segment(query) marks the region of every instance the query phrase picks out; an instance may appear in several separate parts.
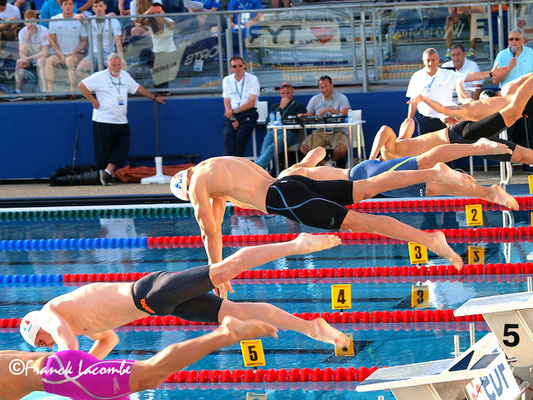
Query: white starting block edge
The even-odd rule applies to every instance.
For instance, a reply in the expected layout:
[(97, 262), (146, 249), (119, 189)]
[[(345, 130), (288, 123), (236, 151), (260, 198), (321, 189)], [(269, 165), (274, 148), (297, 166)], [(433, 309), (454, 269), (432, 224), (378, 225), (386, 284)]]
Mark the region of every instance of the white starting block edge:
[(466, 386), (472, 379), (485, 377), (493, 361), (503, 354), (493, 333), (487, 333), (482, 339), (456, 359), (447, 359), (378, 369), (357, 387), (357, 392), (362, 392), (402, 388), (443, 383), (462, 382)]
[(533, 292), (523, 292), (517, 293), (500, 295), (480, 298), (471, 299), (454, 311), (454, 316), (464, 316), (478, 314), (488, 314), (533, 308)]

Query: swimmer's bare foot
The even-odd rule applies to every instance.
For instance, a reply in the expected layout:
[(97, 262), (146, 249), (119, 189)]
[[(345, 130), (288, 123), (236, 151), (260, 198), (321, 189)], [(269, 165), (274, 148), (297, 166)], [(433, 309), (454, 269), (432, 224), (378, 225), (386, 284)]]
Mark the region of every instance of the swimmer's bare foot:
[(220, 330), (231, 339), (232, 343), (238, 342), (242, 340), (251, 339), (259, 337), (272, 337), (277, 338), (278, 329), (272, 325), (263, 321), (253, 320), (249, 320), (243, 321), (230, 316), (226, 316), (221, 323)]
[(515, 198), (509, 194), (498, 185), (493, 185), (488, 188), (490, 193), (487, 200), (492, 202), (503, 206), (508, 208), (512, 210), (519, 210), (519, 205)]
[(431, 237), (429, 242), (427, 248), (433, 252), (445, 258), (451, 262), (455, 266), (460, 269), (463, 267), (463, 262), (461, 258), (448, 244), (445, 237), (444, 233), (440, 231), (430, 232), (428, 233)]
[(502, 143), (497, 142), (490, 140), (486, 138), (481, 138), (472, 145), (476, 148), (475, 153), (477, 155), (506, 154), (512, 154), (512, 150), (508, 148), (508, 146)]
[(330, 326), (323, 318), (318, 318), (311, 321), (312, 327), (312, 331), (307, 335), (316, 340), (321, 341), (327, 343), (333, 344), (337, 347), (341, 347), (344, 348), (349, 346), (350, 342), (349, 338), (345, 334), (338, 330)]
[(432, 168), (436, 173), (435, 182), (450, 184), (457, 184), (465, 186), (475, 188), (475, 178), (469, 175), (453, 170), (443, 163), (438, 163)]
[(297, 245), (296, 254), (305, 254), (309, 253), (323, 250), (337, 246), (341, 244), (341, 239), (334, 235), (315, 235), (307, 233), (300, 233), (297, 238), (292, 241)]

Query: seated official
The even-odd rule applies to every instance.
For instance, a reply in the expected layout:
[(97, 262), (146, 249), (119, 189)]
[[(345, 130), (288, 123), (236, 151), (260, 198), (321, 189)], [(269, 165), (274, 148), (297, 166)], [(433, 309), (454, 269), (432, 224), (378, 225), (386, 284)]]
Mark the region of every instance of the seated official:
[[(334, 86), (332, 80), (329, 76), (322, 76), (319, 80), (319, 89), (322, 93), (312, 97), (307, 106), (307, 111), (304, 115), (326, 115), (341, 114), (346, 116), (350, 108), (348, 98), (343, 94), (334, 90)], [(328, 163), (332, 166), (336, 166), (336, 163), (344, 158), (351, 147), (349, 143), (348, 137), (344, 128), (328, 128), (313, 131), (302, 145), (300, 150), (305, 155), (311, 150), (319, 146), (325, 147), (329, 146), (333, 147), (333, 153)]]
[[(279, 111), (283, 120), (290, 116), (295, 116), (306, 112), (306, 106), (301, 102), (294, 99), (294, 89), (290, 83), (285, 82), (280, 85), (279, 93), (281, 98), (279, 103), (274, 104), (269, 110), (275, 115)], [(274, 130), (269, 130), (263, 141), (260, 156), (255, 162), (261, 167), (266, 169), (268, 165), (273, 158), (275, 153), (274, 134)], [(286, 134), (287, 146), (290, 147), (297, 143), (297, 130), (287, 129)], [(280, 129), (277, 136), (278, 144), (278, 154), (281, 154), (284, 150), (283, 133)], [(268, 123), (273, 121), (267, 121)]]

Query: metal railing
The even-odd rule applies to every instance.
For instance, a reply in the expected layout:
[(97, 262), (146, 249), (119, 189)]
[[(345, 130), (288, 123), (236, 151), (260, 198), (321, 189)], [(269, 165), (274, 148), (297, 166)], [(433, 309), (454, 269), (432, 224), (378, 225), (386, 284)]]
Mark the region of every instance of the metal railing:
[[(496, 52), (504, 48), (504, 21), (510, 29), (532, 25), (533, 0), (516, 2), (486, 1), (459, 2), (449, 1), (429, 1), (401, 3), (331, 3), (280, 9), (263, 9), (261, 18), (256, 24), (246, 25), (252, 10), (165, 14), (175, 22), (173, 37), (175, 51), (153, 53), (154, 40), (158, 40), (157, 34), (150, 36), (123, 35), (122, 39), (128, 71), (144, 86), (171, 93), (221, 92), (221, 79), (229, 72), (229, 59), (234, 55), (241, 55), (247, 63), (248, 71), (257, 75), (264, 91), (269, 91), (283, 81), (291, 81), (295, 87), (315, 87), (317, 78), (322, 75), (330, 75), (337, 85), (361, 86), (364, 91), (377, 84), (405, 84), (413, 72), (420, 67), (422, 50), (433, 46), (441, 53), (445, 52), (444, 27), (448, 6), (480, 6), (484, 11), (475, 16), (475, 25), (470, 26), (467, 20), (460, 21), (454, 28), (454, 42), (465, 44), (469, 43), (471, 27), (479, 38), (476, 48), (481, 68), (491, 66)], [(0, 97), (12, 97), (15, 93), (16, 72), (23, 77), (21, 97), (40, 97), (38, 72), (34, 66), (18, 68), (19, 47), (16, 41), (2, 43), (0, 58)], [(91, 18), (84, 18), (88, 41), (86, 51), (91, 68), (89, 73), (104, 67), (106, 61), (100, 51), (93, 50), (103, 48), (104, 36), (93, 31)], [(55, 70), (56, 90), (51, 95), (72, 94), (64, 67)], [(112, 16), (120, 22), (123, 32), (129, 30), (136, 16)], [(3, 24), (19, 24), (22, 28), (24, 21), (4, 21)], [(141, 15), (148, 20), (153, 19), (153, 15)], [(84, 76), (78, 73), (76, 83)], [(41, 82), (41, 87), (46, 87), (46, 82)]]

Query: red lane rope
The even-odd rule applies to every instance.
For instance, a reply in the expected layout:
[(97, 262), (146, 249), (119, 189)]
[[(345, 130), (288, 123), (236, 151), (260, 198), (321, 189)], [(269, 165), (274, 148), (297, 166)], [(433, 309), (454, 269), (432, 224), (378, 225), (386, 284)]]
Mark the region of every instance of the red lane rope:
[[(484, 265), (466, 265), (459, 271), (454, 265), (433, 265), (419, 266), (367, 267), (353, 268), (349, 267), (306, 269), (287, 269), (283, 270), (275, 269), (253, 270), (244, 271), (233, 279), (260, 280), (296, 279), (320, 278), (371, 277), (394, 277), (447, 276), (468, 276), (529, 274), (533, 273), (533, 263), (529, 262), (523, 263), (488, 263)], [(102, 273), (80, 274), (63, 274), (63, 282), (110, 282), (135, 281), (147, 275), (148, 272), (126, 273)]]
[[(366, 311), (362, 312), (346, 312), (342, 313), (336, 312), (293, 313), (294, 316), (307, 320), (312, 320), (320, 317), (332, 324), (340, 323), (344, 324), (375, 323), (444, 322), (460, 322), (464, 321), (471, 322), (482, 322), (484, 320), (481, 314), (461, 317), (455, 317), (452, 309), (438, 310), (416, 310), (375, 311), (371, 312)], [(192, 325), (218, 325), (218, 323), (209, 323), (184, 320), (174, 316), (148, 316), (129, 323), (123, 326), (173, 326), (177, 325), (181, 326)], [(20, 326), (21, 318), (2, 318), (0, 321), (0, 328), (15, 328)]]
[[(346, 207), (357, 211), (380, 212), (397, 212), (438, 211), (464, 211), (465, 205), (481, 204), (483, 209), (491, 211), (494, 210), (508, 210), (508, 208), (477, 198), (470, 198), (466, 199), (462, 198), (448, 198), (444, 199), (432, 199), (410, 200), (390, 200), (376, 201), (368, 200), (352, 205)], [(529, 196), (523, 196), (521, 197), (515, 197), (521, 209), (531, 209), (533, 206), (533, 197)], [(260, 211), (248, 209), (244, 209), (234, 206), (234, 215), (267, 215)]]
[(329, 368), (319, 369), (321, 368), (310, 368), (272, 369), (265, 370), (261, 369), (254, 370), (250, 369), (244, 370), (219, 370), (179, 371), (167, 378), (166, 383), (219, 383), (262, 382), (343, 382), (362, 381), (379, 368), (374, 366), (370, 368), (364, 367), (357, 368), (351, 367), (345, 369), (341, 367), (333, 369)]
[[(508, 227), (502, 228), (498, 227), (486, 228), (460, 229), (441, 229), (448, 241), (457, 243), (474, 241), (511, 242), (518, 241), (519, 237), (523, 241), (533, 239), (533, 227)], [(289, 233), (287, 234), (238, 235), (223, 235), (222, 240), (225, 246), (230, 246), (235, 243), (272, 243), (292, 240), (299, 235), (295, 233)], [(148, 248), (154, 248), (191, 247), (199, 247), (203, 246), (201, 236), (166, 236), (162, 237), (148, 237)], [(383, 244), (406, 243), (403, 241), (387, 238), (377, 234), (354, 232), (333, 232), (329, 233), (314, 233), (317, 234), (332, 234), (351, 242), (346, 244)], [(434, 232), (438, 230), (425, 230), (425, 232)]]

